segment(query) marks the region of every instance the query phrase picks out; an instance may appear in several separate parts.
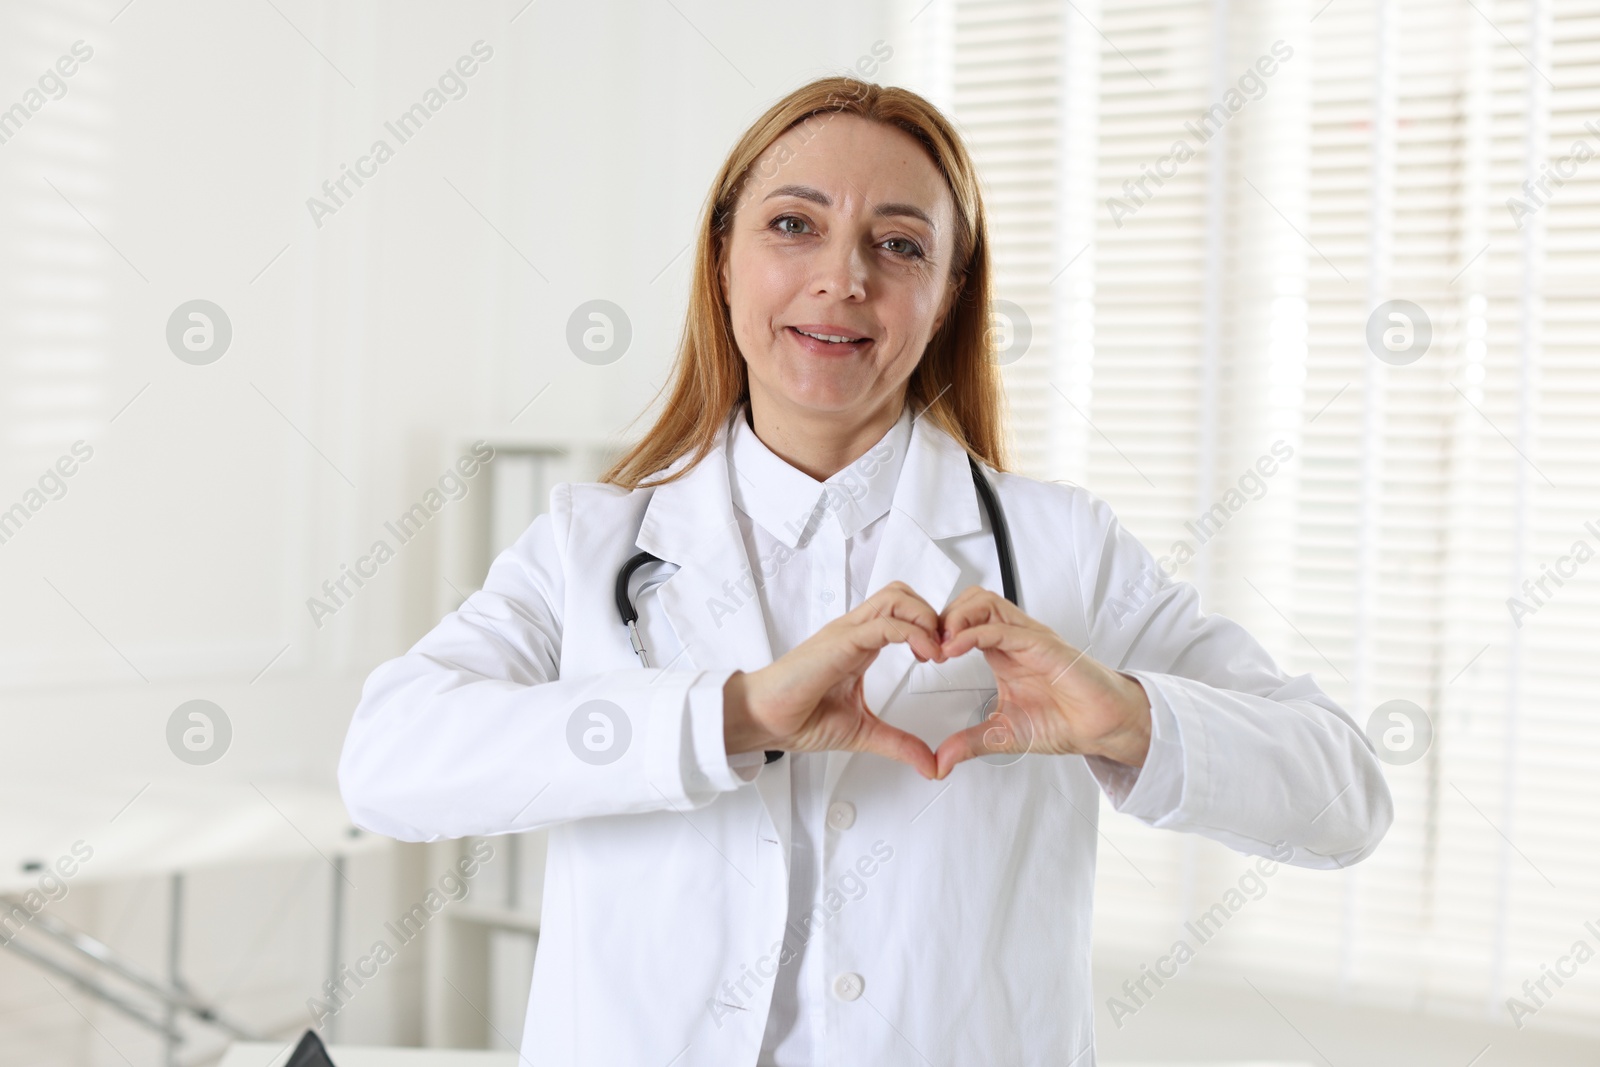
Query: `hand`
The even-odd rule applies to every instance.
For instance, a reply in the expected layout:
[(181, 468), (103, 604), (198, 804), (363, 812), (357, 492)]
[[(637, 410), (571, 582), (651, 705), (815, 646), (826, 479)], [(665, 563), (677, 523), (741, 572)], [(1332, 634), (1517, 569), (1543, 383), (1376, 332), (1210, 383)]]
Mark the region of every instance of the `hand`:
[(963, 591), (947, 606), (941, 617), (942, 654), (949, 659), (979, 647), (998, 682), (999, 708), (987, 721), (946, 737), (936, 752), (936, 778), (943, 779), (957, 763), (978, 756), (999, 752), (1098, 755), (1132, 766), (1142, 766), (1148, 751), (1151, 727), (1150, 701), (1136, 678), (1108, 668), (1060, 639), (1054, 632), (994, 592), (974, 586)]
[(882, 648), (893, 642), (907, 642), (918, 661), (943, 661), (945, 655), (940, 646), (938, 612), (903, 582), (892, 582), (769, 665), (753, 672), (734, 674), (724, 686), (724, 739), (728, 754), (768, 748), (807, 752), (838, 750), (871, 752), (909, 764), (926, 778), (935, 777), (935, 754), (920, 738), (882, 722), (864, 702), (863, 676)]

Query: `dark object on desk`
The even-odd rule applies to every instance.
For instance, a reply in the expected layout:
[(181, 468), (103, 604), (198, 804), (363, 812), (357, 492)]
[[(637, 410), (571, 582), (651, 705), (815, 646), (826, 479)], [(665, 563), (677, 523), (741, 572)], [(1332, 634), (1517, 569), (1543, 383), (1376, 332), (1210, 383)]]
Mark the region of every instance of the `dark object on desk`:
[(302, 1037), (287, 1061), (284, 1067), (335, 1067), (323, 1043), (315, 1032), (308, 1029)]

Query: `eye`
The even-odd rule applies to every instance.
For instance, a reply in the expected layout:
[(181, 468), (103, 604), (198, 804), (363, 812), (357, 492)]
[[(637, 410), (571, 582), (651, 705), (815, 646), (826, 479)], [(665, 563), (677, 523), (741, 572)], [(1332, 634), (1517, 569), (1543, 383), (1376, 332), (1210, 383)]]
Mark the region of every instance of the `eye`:
[[(881, 242), (886, 245), (897, 242), (904, 245), (906, 249), (898, 251), (891, 249), (897, 256), (908, 259), (921, 259), (926, 254), (910, 238), (894, 237)], [(769, 225), (769, 229), (773, 229), (782, 234), (793, 236), (801, 235), (800, 231), (788, 229), (783, 224), (791, 221), (806, 226), (811, 225), (804, 218), (790, 214), (777, 216)]]
[(898, 253), (908, 258), (917, 259), (923, 258), (924, 254), (918, 246), (908, 238), (897, 237), (888, 239), (883, 243), (900, 242), (907, 246), (907, 251)]
[(793, 221), (808, 225), (804, 219), (794, 215), (781, 215), (776, 218), (769, 224), (769, 228), (776, 228), (780, 233), (794, 235), (796, 231), (784, 229), (781, 224), (786, 220)]

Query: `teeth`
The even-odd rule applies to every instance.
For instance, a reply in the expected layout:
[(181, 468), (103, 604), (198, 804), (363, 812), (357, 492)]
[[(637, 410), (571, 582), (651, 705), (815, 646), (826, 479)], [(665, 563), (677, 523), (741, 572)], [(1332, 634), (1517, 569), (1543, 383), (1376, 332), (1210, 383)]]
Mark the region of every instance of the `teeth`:
[(833, 335), (819, 335), (796, 329), (796, 331), (806, 336), (832, 343), (840, 343), (853, 342), (862, 339)]

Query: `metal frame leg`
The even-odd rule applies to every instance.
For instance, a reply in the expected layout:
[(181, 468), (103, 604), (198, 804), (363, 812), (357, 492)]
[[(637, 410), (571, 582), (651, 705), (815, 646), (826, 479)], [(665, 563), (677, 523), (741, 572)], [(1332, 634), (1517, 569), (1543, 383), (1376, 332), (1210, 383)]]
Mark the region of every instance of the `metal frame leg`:
[(507, 908), (515, 910), (520, 906), (521, 889), (520, 878), (522, 834), (505, 835), (507, 870), (505, 887), (505, 904)]
[[(180, 991), (184, 988), (181, 977), (181, 941), (183, 906), (183, 874), (175, 871), (170, 877), (167, 970), (168, 981), (172, 989)], [(166, 1034), (164, 1042), (166, 1067), (177, 1067), (177, 1051), (182, 1039), (176, 1029), (178, 1011), (176, 1005), (169, 999), (165, 1012)]]
[[(329, 977), (336, 988), (340, 984), (341, 955), (346, 857), (341, 854), (333, 856), (334, 876), (332, 880), (332, 892), (330, 904)], [(326, 1020), (326, 1041), (332, 1042), (337, 1040), (339, 1014), (336, 1012)]]
[[(175, 1024), (177, 1013), (184, 1013), (247, 1041), (259, 1039), (258, 1035), (230, 1019), (189, 990), (179, 975), (182, 894), (180, 881), (175, 886), (172, 915), (176, 921), (169, 930), (168, 982), (156, 977), (117, 957), (109, 946), (56, 917), (42, 912), (32, 915), (30, 921), (9, 938), (0, 938), (0, 945), (65, 978), (85, 992), (164, 1037), (169, 1051), (184, 1039)], [(83, 960), (155, 998), (165, 1009), (164, 1018), (109, 986), (87, 970), (79, 970), (21, 941), (19, 936), (30, 928), (38, 935)], [(0, 896), (0, 901), (21, 910), (21, 905), (13, 898)]]

